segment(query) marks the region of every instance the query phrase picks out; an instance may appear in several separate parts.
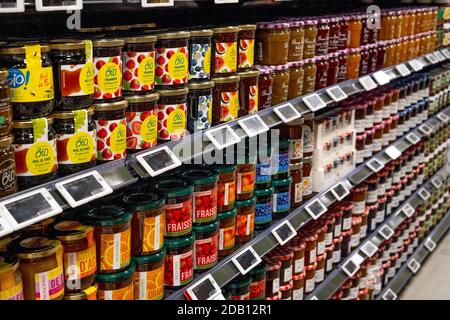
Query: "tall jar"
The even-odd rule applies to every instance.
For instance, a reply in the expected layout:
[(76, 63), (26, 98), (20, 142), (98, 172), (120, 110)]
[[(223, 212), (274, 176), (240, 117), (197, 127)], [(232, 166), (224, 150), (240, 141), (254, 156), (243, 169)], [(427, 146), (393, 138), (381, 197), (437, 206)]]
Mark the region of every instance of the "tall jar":
[(347, 67), (347, 78), (348, 80), (355, 79), (359, 77), (360, 64), (361, 60), (361, 50), (358, 48), (353, 48), (355, 49), (350, 49)]
[(350, 17), (346, 15), (344, 15), (340, 17), (340, 21), (339, 25), (340, 29), (339, 36), (338, 50), (340, 51), (345, 50), (348, 48), (349, 42), (349, 25)]
[(316, 58), (316, 70), (315, 87), (315, 91), (325, 88), (327, 86), (329, 65), (328, 58), (327, 56), (320, 56)]
[(303, 95), (314, 92), (315, 91), (316, 77), (317, 68), (316, 67), (316, 58), (310, 58), (312, 59), (308, 59), (304, 60), (304, 68), (303, 91)]
[(243, 71), (247, 71), (252, 69), (254, 65), (255, 59), (254, 60), (255, 54), (255, 42), (256, 30), (257, 26), (253, 24), (248, 24), (244, 25), (238, 25), (239, 31), (238, 38), (239, 42), (238, 51), (238, 71), (242, 72)]
[(194, 250), (194, 234), (189, 234), (181, 238), (166, 240), (166, 254), (164, 260), (164, 285), (169, 289), (177, 289), (182, 287), (189, 283), (193, 280), (194, 268), (193, 270)]
[(328, 55), (329, 43), (330, 29), (329, 24), (330, 20), (325, 18), (322, 18), (318, 20), (317, 30), (318, 30), (317, 34), (315, 55), (317, 56)]
[[(0, 183), (0, 198), (14, 193), (18, 191), (18, 186), (16, 172), (16, 167), (14, 149), (12, 146), (13, 138), (12, 134), (4, 137), (0, 137), (0, 162), (1, 160), (0, 168), (0, 172), (2, 172), (2, 179)], [(0, 245), (0, 251), (7, 251), (2, 249)], [(0, 244), (2, 241), (0, 237)]]
[(251, 114), (256, 113), (259, 107), (258, 100), (258, 94), (259, 88), (258, 83), (260, 72), (256, 70), (240, 72), (238, 74), (240, 78), (239, 93), (239, 109), (238, 116), (241, 117)]
[(164, 142), (178, 140), (184, 137), (186, 133), (187, 123), (186, 119), (187, 117), (187, 100), (188, 88), (181, 88), (183, 89), (167, 90), (162, 90), (158, 91), (160, 97), (158, 103), (158, 142)]
[(237, 175), (236, 186), (236, 199), (240, 201), (250, 199), (253, 197), (254, 187), (255, 189), (256, 166), (255, 162), (239, 164), (237, 166), (237, 170), (236, 177)]
[(218, 77), (213, 79), (215, 84), (213, 92), (213, 100), (212, 123), (213, 126), (231, 121), (232, 121), (238, 118), (239, 108), (239, 84), (240, 76), (231, 76), (229, 77)]
[(289, 55), (290, 27), (289, 23), (279, 23), (265, 22), (263, 23), (258, 23), (256, 37), (257, 47), (257, 60), (259, 64), (270, 65), (283, 65), (287, 63)]
[(290, 165), (290, 175), (292, 180), (291, 187), (291, 208), (295, 208), (300, 206), (302, 204), (303, 198), (303, 189), (302, 191), (303, 183), (303, 164), (304, 163), (300, 162), (299, 163), (295, 163)]
[(213, 95), (214, 81), (204, 81), (202, 82), (192, 82), (188, 84), (189, 92), (187, 100), (188, 112), (187, 126), (188, 130), (192, 133), (210, 128), (212, 125), (213, 103)]
[(335, 17), (331, 17), (329, 20), (329, 26), (330, 30), (329, 35), (329, 44), (328, 53), (334, 53), (338, 51), (339, 44), (340, 38), (340, 22), (341, 18), (336, 16)]
[(245, 243), (251, 240), (253, 236), (254, 231), (255, 215), (255, 210), (256, 198), (254, 197), (247, 200), (239, 201), (236, 202), (237, 215), (236, 218), (236, 243), (240, 244)]
[(309, 19), (304, 21), (305, 22), (304, 37), (304, 43), (303, 58), (306, 59), (314, 58), (315, 54), (316, 46), (316, 41), (318, 33), (318, 29), (317, 27), (318, 21), (313, 19)]
[(272, 101), (272, 105), (276, 105), (284, 102), (288, 100), (289, 92), (289, 88), (290, 76), (288, 63), (283, 65), (271, 66), (273, 73)]
[(362, 23), (361, 19), (361, 15), (352, 15), (349, 22), (349, 33), (350, 31), (349, 40), (349, 48), (356, 48), (360, 47), (361, 43)]
[(347, 80), (347, 70), (349, 54), (349, 50), (346, 49), (338, 52), (338, 59), (339, 63), (338, 68), (337, 82), (339, 83)]
[(215, 170), (219, 173), (217, 185), (218, 185), (217, 202), (217, 208), (218, 212), (227, 212), (233, 209), (235, 201), (236, 193), (236, 165), (217, 165), (212, 167)]
[(303, 59), (304, 43), (305, 39), (305, 31), (304, 27), (305, 25), (304, 21), (300, 20), (290, 21), (290, 31), (289, 52), (288, 61), (291, 62), (299, 61)]
[(327, 85), (325, 86), (330, 86), (337, 83), (338, 82), (339, 64), (339, 54), (337, 53), (332, 53), (328, 55), (328, 62), (327, 81)]
[(234, 251), (236, 242), (235, 243), (236, 221), (237, 210), (235, 209), (225, 212), (221, 212), (218, 214), (219, 224), (219, 236), (218, 253), (219, 257), (226, 256), (230, 254)]
[(291, 62), (287, 65), (289, 65), (289, 80), (288, 99), (290, 100), (299, 97), (303, 94), (303, 86), (304, 76), (303, 61), (298, 61), (294, 62)]
[(212, 49), (211, 58), (212, 56), (211, 74), (218, 76), (229, 76), (236, 73), (238, 66), (238, 38), (239, 28), (237, 27), (228, 26), (228, 27), (213, 28)]
[(213, 31), (209, 29), (205, 29), (201, 30), (194, 30), (190, 31), (189, 48), (189, 81), (209, 81), (211, 74), (211, 52)]
[(273, 78), (273, 73), (270, 68), (262, 67), (258, 66), (256, 70), (260, 71), (260, 75), (258, 81), (258, 106), (260, 110), (262, 110), (271, 107), (272, 103)]

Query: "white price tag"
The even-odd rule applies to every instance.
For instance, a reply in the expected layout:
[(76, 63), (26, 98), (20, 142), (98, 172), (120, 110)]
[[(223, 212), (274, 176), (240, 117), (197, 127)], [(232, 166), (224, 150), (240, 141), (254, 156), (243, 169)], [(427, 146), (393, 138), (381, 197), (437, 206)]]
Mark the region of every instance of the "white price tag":
[(414, 133), (410, 133), (410, 134), (406, 136), (406, 138), (410, 143), (414, 145), (418, 143), (420, 141), (420, 137), (419, 137)]
[(141, 0), (141, 6), (145, 8), (148, 7), (165, 7), (174, 6), (174, 0)]
[(393, 235), (394, 234), (394, 230), (387, 225), (384, 225), (378, 232), (385, 240), (389, 240)]
[(435, 56), (439, 62), (442, 62), (446, 60), (446, 59), (443, 54), (439, 51), (438, 51), (434, 53)]
[(426, 58), (431, 64), (435, 64), (439, 62), (437, 58), (436, 58), (434, 54), (428, 54), (427, 56), (426, 54)]
[(276, 238), (280, 245), (284, 245), (285, 244), (294, 237), (297, 233), (290, 222), (286, 220), (277, 226), (271, 231), (274, 237)]
[(407, 76), (411, 74), (411, 72), (408, 67), (404, 64), (401, 64), (396, 66), (396, 70), (399, 72), (402, 77), (403, 77)]
[(304, 97), (303, 96), (303, 101), (308, 108), (312, 111), (314, 112), (323, 108), (326, 107), (326, 104), (318, 94), (314, 93)]
[(439, 113), (437, 116), (437, 118), (443, 122), (447, 123), (450, 119), (445, 113)]
[(394, 146), (389, 146), (385, 151), (386, 154), (393, 160), (394, 160), (400, 157), (401, 156), (401, 152)]
[(249, 137), (253, 137), (265, 132), (266, 132), (270, 129), (269, 128), (257, 113), (254, 115), (250, 116), (240, 120), (238, 120), (238, 122), (241, 127), (246, 133)]
[(415, 213), (415, 209), (412, 207), (410, 203), (408, 203), (402, 208), (402, 212), (406, 215), (405, 216), (409, 218), (410, 217)]
[(416, 259), (412, 258), (408, 263), (407, 267), (411, 270), (411, 272), (415, 274), (417, 273), (421, 266), (419, 262)]
[(210, 273), (204, 277), (188, 288), (186, 289), (184, 293), (187, 299), (192, 300), (213, 300), (221, 291), (220, 287)]
[(222, 4), (233, 3), (237, 3), (240, 1), (238, 0), (214, 0), (214, 3), (217, 4)]
[(326, 92), (330, 97), (330, 98), (336, 102), (339, 102), (348, 98), (348, 95), (338, 86), (333, 86), (335, 87), (328, 88), (327, 87)]
[(433, 186), (437, 189), (439, 189), (442, 185), (442, 181), (437, 177), (436, 177), (432, 179), (431, 182)]
[(74, 10), (79, 10), (83, 9), (83, 5), (82, 0), (68, 0), (60, 1), (61, 5), (54, 5), (55, 1), (45, 0), (35, 0), (35, 3), (36, 11), (58, 11), (65, 10), (63, 11)]
[(442, 50), (443, 55), (447, 58), (445, 59), (450, 59), (450, 51), (449, 49), (446, 49)]
[(317, 199), (309, 203), (305, 206), (305, 209), (314, 220), (316, 220), (321, 216), (327, 211), (327, 207), (318, 199)]
[(382, 297), (383, 300), (397, 300), (397, 295), (391, 290), (393, 289), (388, 288), (385, 292)]
[(212, 142), (216, 149), (221, 150), (225, 148), (240, 142), (241, 140), (239, 136), (235, 132), (229, 125), (225, 125), (220, 127), (211, 129), (205, 132), (205, 136)]
[(370, 91), (376, 88), (377, 86), (377, 85), (370, 76), (364, 76), (359, 79), (359, 82), (363, 88), (367, 91)]
[(14, 231), (13, 227), (12, 227), (8, 221), (4, 216), (0, 214), (0, 237), (2, 237)]
[(350, 192), (343, 182), (340, 182), (331, 188), (331, 192), (336, 199), (336, 200), (340, 201), (347, 196)]
[(163, 146), (138, 155), (136, 157), (137, 160), (152, 177), (156, 176), (182, 165), (180, 161), (167, 146)]
[(252, 247), (247, 248), (241, 252), (239, 252), (236, 256), (231, 259), (233, 263), (243, 276), (244, 275), (246, 274), (250, 271), (257, 265), (261, 262), (261, 258), (260, 257), (255, 251)]
[(274, 107), (274, 111), (277, 115), (284, 123), (288, 123), (296, 119), (301, 117), (301, 115), (294, 106), (290, 103), (287, 103), (275, 108)]
[(419, 130), (426, 135), (430, 135), (432, 132), (432, 128), (427, 124), (423, 124), (423, 125), (419, 127)]
[(361, 250), (366, 256), (370, 258), (371, 257), (378, 251), (378, 247), (374, 245), (371, 241), (367, 241), (361, 248)]
[(366, 166), (375, 173), (379, 172), (384, 166), (378, 159), (374, 158), (366, 163)]
[(348, 277), (351, 278), (357, 273), (360, 268), (361, 263), (364, 261), (364, 258), (358, 254), (354, 254), (342, 267), (342, 271), (347, 274)]
[(424, 201), (428, 200), (429, 196), (430, 198), (430, 193), (424, 188), (422, 188), (419, 192), (418, 194), (422, 199)]
[(436, 244), (432, 239), (430, 236), (425, 242), (425, 246), (428, 250), (428, 251), (432, 252), (436, 248)]
[(2, 1), (0, 4), (0, 13), (7, 13), (20, 12), (24, 12), (25, 10), (24, 0), (10, 0), (8, 1)]
[(373, 74), (373, 76), (376, 82), (380, 85), (385, 85), (390, 82), (390, 78), (387, 74), (386, 72), (382, 71), (378, 71)]
[(423, 68), (423, 64), (418, 60), (415, 59), (408, 62), (408, 63), (412, 69), (416, 72), (422, 70)]

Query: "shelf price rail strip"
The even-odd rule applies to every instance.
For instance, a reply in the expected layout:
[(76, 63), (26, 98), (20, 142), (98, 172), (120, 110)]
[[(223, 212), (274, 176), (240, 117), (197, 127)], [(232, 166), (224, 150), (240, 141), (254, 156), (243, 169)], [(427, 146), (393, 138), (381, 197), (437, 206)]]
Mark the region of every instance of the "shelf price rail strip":
[(403, 210), (408, 204), (415, 210), (424, 200), (419, 195), (420, 190), (425, 189), (431, 194), (436, 188), (431, 182), (434, 178), (439, 177), (442, 179), (446, 179), (447, 175), (445, 167), (441, 169), (420, 186), (417, 191), (404, 200), (400, 206), (390, 215), (356, 248), (335, 268), (315, 290), (306, 297), (306, 300), (327, 300), (351, 277), (342, 268), (348, 264), (356, 265), (358, 267), (353, 269), (355, 273), (359, 270), (360, 265), (369, 257), (362, 250), (369, 242), (377, 248), (386, 240), (379, 232), (383, 229), (387, 226), (394, 231), (399, 226), (400, 226), (407, 217)]
[(432, 253), (434, 249), (430, 251), (430, 250), (427, 246), (431, 238), (432, 243), (437, 244), (445, 235), (450, 227), (450, 209), (444, 217), (425, 238), (408, 259), (400, 268), (392, 279), (388, 283), (376, 298), (378, 300), (396, 300), (401, 292), (410, 280), (420, 269), (423, 263)]

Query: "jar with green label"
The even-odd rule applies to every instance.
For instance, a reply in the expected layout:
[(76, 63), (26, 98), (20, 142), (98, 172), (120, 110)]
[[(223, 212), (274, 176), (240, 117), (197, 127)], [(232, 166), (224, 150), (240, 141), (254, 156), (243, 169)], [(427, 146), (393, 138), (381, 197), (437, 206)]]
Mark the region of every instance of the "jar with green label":
[(226, 212), (220, 212), (218, 215), (220, 225), (219, 226), (219, 236), (218, 253), (220, 257), (225, 256), (230, 254), (234, 251), (235, 247), (236, 218), (237, 212), (238, 210), (234, 209)]
[(239, 244), (245, 243), (251, 240), (253, 236), (255, 227), (255, 213), (256, 197), (246, 200), (240, 201), (236, 201), (237, 214), (236, 221), (236, 242)]
[(216, 265), (218, 261), (219, 226), (219, 222), (218, 220), (210, 224), (204, 225), (197, 225), (193, 227), (194, 237), (195, 235), (194, 246), (194, 270), (198, 272), (204, 271), (210, 269)]
[(166, 252), (165, 247), (161, 251), (154, 254), (142, 256), (134, 256), (133, 261), (136, 266), (136, 271), (134, 275), (134, 300), (162, 300), (164, 296), (164, 260)]
[(274, 189), (274, 192), (272, 196), (273, 214), (274, 218), (280, 218), (284, 217), (289, 213), (290, 207), (290, 198), (291, 196), (290, 191), (290, 187), (292, 180), (291, 176), (286, 179), (276, 180), (272, 180), (272, 185)]
[(132, 261), (129, 266), (122, 271), (110, 274), (97, 274), (96, 280), (98, 285), (98, 290), (97, 292), (98, 300), (134, 300), (134, 289), (133, 280), (135, 273), (135, 265)]
[(273, 187), (270, 187), (266, 189), (259, 189), (255, 190), (256, 203), (255, 210), (255, 230), (261, 230), (265, 229), (269, 227), (272, 221), (272, 195), (274, 191)]
[(192, 133), (202, 130), (210, 128), (212, 124), (213, 93), (214, 83), (213, 81), (205, 81), (207, 82), (193, 83), (189, 83), (188, 108), (188, 130)]
[(158, 102), (158, 142), (164, 142), (178, 140), (184, 137), (187, 126), (187, 96), (189, 89), (187, 88), (181, 88), (183, 89), (163, 90), (158, 91), (160, 98)]
[(189, 283), (193, 280), (194, 268), (193, 269), (194, 261), (194, 252), (193, 248), (194, 242), (194, 234), (190, 234), (184, 237), (176, 239), (166, 239), (166, 254), (164, 262), (165, 266), (164, 275), (164, 280), (165, 286), (169, 289), (177, 289)]

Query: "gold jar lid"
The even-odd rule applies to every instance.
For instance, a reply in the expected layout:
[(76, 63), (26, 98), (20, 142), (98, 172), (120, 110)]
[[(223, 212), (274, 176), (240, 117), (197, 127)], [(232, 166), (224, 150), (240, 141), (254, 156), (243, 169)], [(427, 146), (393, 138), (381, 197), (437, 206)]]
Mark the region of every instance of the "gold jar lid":
[(94, 104), (95, 110), (96, 111), (106, 111), (117, 110), (126, 109), (128, 105), (128, 104), (127, 100), (119, 100), (121, 101), (114, 102), (110, 102), (104, 103)]
[(101, 27), (91, 27), (89, 28), (83, 28), (76, 30), (83, 33), (93, 33), (100, 32), (104, 29)]
[(6, 247), (13, 241), (19, 238), (21, 234), (14, 232), (10, 234), (2, 237), (0, 237), (0, 252), (2, 251), (6, 251)]
[(63, 300), (87, 300), (87, 294), (83, 291), (79, 291), (81, 292), (69, 293), (65, 293)]
[[(72, 119), (75, 117), (75, 113), (72, 111), (59, 111), (52, 114), (52, 116), (56, 119)], [(95, 108), (96, 107), (92, 106), (88, 108), (84, 110), (86, 110), (88, 115), (91, 116), (94, 114)]]
[(251, 71), (239, 72), (238, 71), (238, 76), (241, 78), (258, 77), (260, 75), (260, 71), (254, 70), (249, 70)]
[(244, 30), (256, 30), (257, 26), (253, 24), (247, 24), (243, 25), (238, 25), (239, 30), (243, 31)]
[(93, 40), (93, 46), (96, 47), (120, 47), (125, 45), (125, 41), (121, 39), (102, 39), (98, 40)]
[(162, 40), (186, 38), (186, 39), (190, 37), (190, 32), (184, 31), (178, 31), (180, 32), (175, 32), (163, 33), (157, 34), (158, 40)]
[(4, 252), (0, 252), (0, 274), (6, 272), (14, 272), (19, 266), (19, 259), (12, 254)]
[[(32, 128), (33, 126), (33, 121), (31, 120), (25, 120), (23, 121), (19, 120), (15, 120), (13, 124), (13, 128)], [(46, 118), (49, 125), (53, 123), (54, 121), (53, 115)]]
[(232, 75), (234, 76), (222, 77), (217, 77), (212, 79), (216, 85), (217, 84), (229, 83), (238, 82), (240, 79), (241, 78), (237, 75)]
[(188, 84), (189, 91), (190, 90), (206, 89), (213, 88), (215, 84), (214, 81), (206, 81), (202, 82), (193, 82)]
[(0, 79), (5, 79), (7, 78), (9, 73), (7, 69), (0, 69)]
[(141, 103), (158, 101), (160, 96), (159, 93), (152, 93), (150, 94), (142, 95), (126, 96), (125, 98), (128, 102), (129, 103)]
[(189, 90), (188, 88), (180, 88), (182, 89), (168, 90), (158, 90), (160, 97), (171, 96), (177, 96), (184, 95), (188, 94)]
[(31, 237), (19, 241), (13, 249), (19, 258), (29, 259), (33, 259), (47, 257), (55, 253), (61, 246), (60, 240), (55, 240), (49, 239), (45, 237)]
[(226, 26), (228, 27), (223, 27), (213, 28), (213, 31), (215, 34), (220, 33), (237, 33), (239, 32), (239, 28), (234, 26)]
[(55, 39), (57, 40), (52, 40), (50, 43), (51, 50), (59, 50), (63, 51), (76, 50), (85, 49), (85, 43), (82, 41), (78, 41), (67, 39)]
[(123, 38), (126, 44), (137, 43), (149, 43), (156, 42), (158, 38), (156, 35), (142, 35), (144, 36), (135, 37)]
[(109, 26), (105, 27), (105, 30), (110, 31), (126, 31), (131, 29), (131, 25), (123, 25), (119, 26)]
[(213, 30), (211, 29), (204, 29), (200, 30), (191, 30), (190, 33), (191, 37), (211, 36), (213, 35)]
[(84, 225), (81, 222), (73, 220), (60, 221), (62, 222), (55, 223), (49, 226), (49, 233), (57, 239), (63, 241), (73, 241), (83, 239), (87, 237), (88, 233), (93, 231), (93, 227)]
[[(2, 47), (0, 47), (0, 54), (6, 55), (13, 54), (25, 54), (26, 52), (26, 46), (33, 45), (39, 45), (38, 41), (35, 43), (31, 42), (29, 43), (20, 43), (8, 44)], [(49, 52), (51, 48), (50, 47), (49, 45), (40, 45), (40, 48), (41, 52)]]
[(9, 148), (13, 142), (14, 139), (12, 134), (2, 137), (0, 137), (0, 147), (4, 147)]

